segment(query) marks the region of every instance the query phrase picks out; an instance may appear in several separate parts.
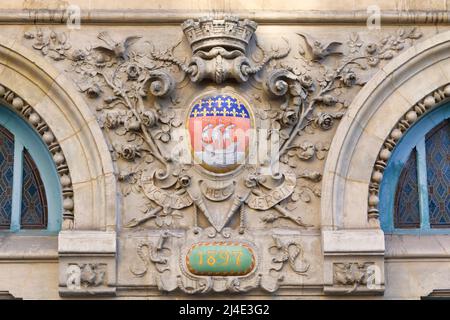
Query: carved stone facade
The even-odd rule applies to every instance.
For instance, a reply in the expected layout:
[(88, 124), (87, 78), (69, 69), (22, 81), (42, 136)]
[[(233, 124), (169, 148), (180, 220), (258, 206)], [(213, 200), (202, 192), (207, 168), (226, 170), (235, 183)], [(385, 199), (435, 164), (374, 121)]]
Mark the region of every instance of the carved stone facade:
[[(0, 291), (19, 298), (113, 297), (237, 297), (327, 297), (363, 295), (368, 298), (421, 298), (434, 290), (450, 288), (450, 281), (444, 271), (418, 288), (422, 278), (412, 278), (413, 286), (393, 279), (427, 269), (421, 265), (428, 249), (442, 271), (449, 252), (437, 252), (438, 243), (449, 243), (446, 235), (427, 238), (424, 247), (405, 237), (384, 234), (379, 224), (378, 193), (387, 159), (401, 136), (420, 116), (449, 98), (450, 69), (448, 20), (442, 18), (430, 19), (417, 27), (383, 1), (382, 28), (372, 31), (360, 17), (335, 4), (334, 18), (324, 7), (310, 16), (298, 2), (294, 16), (281, 5), (272, 4), (274, 13), (243, 11), (237, 7), (213, 14), (210, 9), (159, 11), (144, 7), (141, 15), (131, 10), (122, 21), (116, 17), (121, 8), (105, 11), (100, 0), (97, 9), (87, 9), (81, 3), (80, 29), (68, 28), (66, 2), (55, 2), (54, 7), (44, 8), (36, 1), (26, 1), (7, 22), (0, 11), (0, 96), (3, 106), (18, 112), (41, 136), (53, 157), (61, 181), (64, 222), (58, 235), (36, 235), (30, 239), (41, 245), (35, 254), (26, 251), (27, 239), (0, 236), (0, 276)], [(17, 263), (25, 271), (35, 265), (42, 279), (20, 288), (21, 272), (14, 271), (10, 281), (1, 282)], [(428, 9), (433, 17), (440, 17), (440, 8), (420, 8), (413, 12), (419, 17)], [(257, 1), (251, 2), (249, 10), (258, 9)], [(51, 289), (38, 293), (38, 288), (47, 285)], [(235, 128), (244, 130), (237, 135), (230, 136)], [(319, 23), (311, 27), (315, 15)]]

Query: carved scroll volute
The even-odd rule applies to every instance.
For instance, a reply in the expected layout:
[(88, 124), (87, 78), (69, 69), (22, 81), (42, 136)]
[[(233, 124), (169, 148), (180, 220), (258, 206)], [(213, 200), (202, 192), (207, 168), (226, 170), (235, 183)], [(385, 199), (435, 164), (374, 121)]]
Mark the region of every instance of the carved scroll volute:
[(151, 71), (149, 78), (146, 81), (145, 86), (149, 84), (149, 91), (153, 96), (160, 97), (166, 97), (171, 95), (175, 87), (175, 81), (171, 75), (167, 72), (163, 70)]
[(279, 97), (286, 95), (288, 93), (289, 85), (293, 82), (297, 80), (297, 77), (291, 72), (287, 70), (281, 69), (276, 69), (269, 73), (264, 84), (264, 88), (267, 94), (272, 96)]

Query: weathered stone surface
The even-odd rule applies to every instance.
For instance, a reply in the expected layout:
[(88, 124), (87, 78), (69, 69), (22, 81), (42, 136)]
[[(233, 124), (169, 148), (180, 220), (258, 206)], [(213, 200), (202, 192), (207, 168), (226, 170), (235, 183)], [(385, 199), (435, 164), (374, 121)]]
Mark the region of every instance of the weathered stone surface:
[[(379, 193), (374, 183), (374, 164), (379, 159), (388, 137), (403, 116), (419, 101), (435, 108), (434, 92), (443, 91), (450, 78), (448, 63), (448, 18), (446, 1), (378, 2), (383, 22), (381, 31), (366, 28), (367, 8), (374, 1), (263, 1), (242, 1), (182, 3), (178, 1), (70, 1), (81, 6), (82, 28), (74, 31), (55, 19), (66, 10), (67, 1), (28, 0), (0, 5), (0, 22), (6, 21), (0, 32), (0, 92), (9, 108), (15, 104), (7, 99), (7, 88), (33, 108), (51, 130), (61, 150), (57, 154), (51, 150), (55, 163), (68, 165), (61, 185), (70, 185), (64, 194), (64, 230), (57, 236), (10, 236), (0, 232), (0, 291), (21, 298), (52, 298), (125, 295), (134, 294), (157, 297), (165, 290), (177, 297), (223, 291), (222, 296), (253, 290), (263, 297), (280, 294), (300, 297), (311, 291), (328, 298), (334, 295), (382, 295), (386, 298), (418, 298), (441, 286), (448, 286), (447, 236), (420, 237), (384, 235), (378, 224), (378, 211), (371, 202)], [(234, 166), (223, 172), (177, 161), (180, 153), (189, 158), (185, 130), (191, 103), (206, 94), (232, 92), (245, 98), (254, 121), (251, 126), (272, 133), (279, 131), (281, 154), (273, 156), (263, 145), (257, 162)], [(220, 279), (204, 275), (197, 265), (192, 272), (184, 261), (200, 243), (245, 243), (251, 250), (252, 267), (244, 273)], [(213, 39), (197, 39), (198, 34), (210, 33), (214, 21)], [(216, 13), (240, 14), (241, 20)], [(411, 24), (420, 21), (424, 23), (416, 31)], [(214, 11), (213, 18), (198, 20)], [(125, 291), (127, 287), (138, 288), (132, 293)], [(259, 136), (259, 145), (268, 138)], [(53, 24), (33, 24), (42, 20)]]

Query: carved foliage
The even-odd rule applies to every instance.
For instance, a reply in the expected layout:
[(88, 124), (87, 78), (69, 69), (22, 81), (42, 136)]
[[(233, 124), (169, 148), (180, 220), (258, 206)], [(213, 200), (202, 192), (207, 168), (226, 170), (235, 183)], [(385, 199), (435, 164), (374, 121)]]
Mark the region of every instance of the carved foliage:
[(373, 275), (374, 270), (370, 270), (369, 266), (373, 266), (373, 263), (363, 263), (352, 262), (348, 263), (333, 263), (333, 281), (335, 285), (350, 286), (350, 289), (346, 292), (349, 293), (354, 292), (360, 286), (367, 285), (369, 277)]
[(106, 264), (99, 263), (92, 263), (74, 264), (72, 263), (67, 266), (66, 272), (67, 276), (66, 285), (69, 290), (74, 290), (85, 289), (91, 287), (97, 287), (102, 285), (106, 285)]

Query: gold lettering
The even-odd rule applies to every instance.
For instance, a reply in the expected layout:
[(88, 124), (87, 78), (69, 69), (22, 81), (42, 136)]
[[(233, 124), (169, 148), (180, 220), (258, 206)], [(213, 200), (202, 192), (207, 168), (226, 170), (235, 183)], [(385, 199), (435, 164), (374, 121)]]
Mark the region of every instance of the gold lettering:
[(203, 265), (203, 255), (201, 251), (200, 251), (198, 255), (199, 257), (199, 264), (200, 266)]
[(207, 252), (208, 254), (207, 263), (209, 266), (213, 266), (216, 262), (216, 258), (213, 256), (217, 253), (216, 252), (215, 250), (208, 250)]
[(240, 260), (242, 255), (242, 251), (234, 251), (232, 252), (235, 257), (235, 262), (236, 266), (240, 266)]
[(219, 252), (219, 256), (223, 258), (224, 262), (220, 264), (221, 266), (225, 266), (229, 264), (229, 252), (227, 251), (222, 250), (220, 251)]

